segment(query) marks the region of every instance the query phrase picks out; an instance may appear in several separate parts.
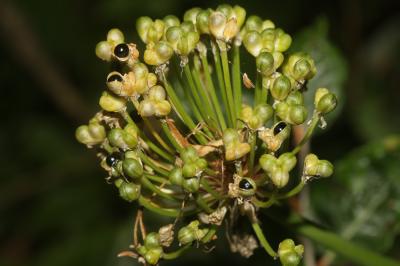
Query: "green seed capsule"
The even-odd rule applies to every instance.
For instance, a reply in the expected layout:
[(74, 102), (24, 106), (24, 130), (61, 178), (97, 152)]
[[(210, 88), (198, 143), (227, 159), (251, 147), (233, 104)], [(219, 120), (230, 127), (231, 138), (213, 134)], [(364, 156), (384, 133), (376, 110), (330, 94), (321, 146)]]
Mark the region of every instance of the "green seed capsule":
[(112, 49), (113, 45), (109, 42), (105, 41), (100, 41), (102, 42), (97, 43), (95, 50), (96, 56), (101, 59), (105, 61), (111, 61), (112, 55)]
[(182, 173), (185, 178), (192, 177), (196, 176), (197, 170), (196, 166), (192, 163), (187, 163), (183, 166), (182, 171)]
[(122, 168), (123, 166), (123, 172), (128, 176), (134, 179), (141, 177), (143, 174), (143, 167), (138, 160), (127, 158), (123, 161)]
[(267, 52), (262, 52), (257, 56), (256, 61), (257, 70), (265, 77), (267, 77), (271, 75), (275, 70), (274, 65), (274, 59), (271, 53)]
[(184, 180), (181, 168), (174, 168), (170, 173), (169, 178), (170, 182), (175, 185), (182, 186), (183, 180)]
[(304, 162), (304, 167), (303, 171), (305, 176), (316, 177), (328, 177), (332, 175), (334, 167), (333, 166), (329, 161), (325, 160), (319, 160), (317, 156), (314, 154), (308, 154), (305, 159)]
[(115, 128), (110, 130), (107, 137), (109, 141), (112, 146), (117, 147), (123, 149), (133, 148), (137, 145), (138, 141), (137, 136), (137, 132), (130, 129), (127, 130), (118, 128)]
[(304, 249), (303, 245), (297, 245), (296, 247), (294, 241), (290, 239), (286, 239), (279, 244), (278, 251), (279, 258), (283, 266), (295, 266), (299, 265), (302, 258), (302, 254), (304, 253)]
[(89, 122), (89, 124), (87, 125), (83, 125), (77, 128), (75, 132), (75, 136), (76, 138), (79, 142), (84, 144), (90, 146), (102, 143), (104, 140), (106, 136), (106, 132), (104, 126), (103, 126), (96, 121), (92, 121), (94, 122)]
[(253, 179), (249, 178), (242, 178), (239, 182), (239, 195), (247, 197), (255, 195), (257, 188), (256, 184)]
[(117, 44), (125, 42), (124, 41), (124, 35), (119, 29), (115, 28), (114, 28), (110, 30), (109, 30), (107, 34), (107, 41), (111, 43)]
[(118, 112), (125, 108), (126, 106), (126, 101), (124, 98), (116, 96), (106, 91), (105, 90), (102, 94), (101, 98), (100, 96), (99, 104), (103, 110), (110, 112)]
[(281, 75), (274, 80), (270, 92), (271, 90), (271, 94), (274, 98), (275, 99), (281, 101), (285, 100), (286, 98), (289, 94), (291, 90), (291, 83), (289, 79), (285, 75)]
[(200, 187), (200, 183), (198, 178), (194, 177), (193, 178), (185, 179), (183, 180), (182, 185), (185, 190), (191, 193), (194, 193), (198, 191)]
[(160, 236), (159, 234), (155, 232), (150, 232), (146, 237), (144, 243), (145, 247), (149, 250), (151, 249), (160, 247)]
[(195, 240), (196, 240), (195, 230), (194, 229), (187, 226), (181, 228), (178, 233), (178, 240), (181, 245), (185, 245), (194, 241)]
[(151, 265), (156, 265), (161, 257), (163, 253), (163, 249), (160, 247), (156, 248), (153, 248), (148, 250), (146, 253), (144, 257), (147, 263), (148, 263)]
[(318, 101), (318, 104), (316, 108), (318, 112), (319, 112), (322, 114), (326, 114), (332, 111), (336, 108), (337, 103), (337, 99), (335, 95), (331, 93), (329, 93), (325, 95)]
[(210, 34), (209, 25), (209, 17), (211, 13), (210, 10), (206, 9), (208, 10), (203, 10), (199, 12), (196, 18), (196, 27), (200, 34)]
[(140, 195), (140, 185), (139, 185), (132, 183), (123, 182), (120, 186), (119, 189), (120, 196), (125, 200), (129, 202), (130, 202), (134, 201), (138, 199)]
[(179, 26), (180, 24), (180, 19), (173, 15), (168, 15), (166, 16), (165, 16), (163, 20), (165, 27), (165, 31), (166, 31), (171, 27), (175, 26)]
[(260, 53), (263, 47), (262, 39), (260, 34), (256, 31), (250, 31), (246, 33), (243, 40), (243, 43), (248, 52), (254, 56), (255, 57), (257, 57)]

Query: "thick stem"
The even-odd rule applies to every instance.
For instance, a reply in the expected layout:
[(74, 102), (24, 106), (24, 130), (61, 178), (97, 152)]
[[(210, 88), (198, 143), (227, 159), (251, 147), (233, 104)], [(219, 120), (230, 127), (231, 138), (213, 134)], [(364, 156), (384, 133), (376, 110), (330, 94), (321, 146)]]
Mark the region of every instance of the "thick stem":
[(259, 222), (253, 222), (252, 225), (252, 227), (260, 243), (263, 247), (265, 250), (271, 257), (276, 258), (278, 257), (278, 254), (274, 251), (265, 237), (258, 223)]

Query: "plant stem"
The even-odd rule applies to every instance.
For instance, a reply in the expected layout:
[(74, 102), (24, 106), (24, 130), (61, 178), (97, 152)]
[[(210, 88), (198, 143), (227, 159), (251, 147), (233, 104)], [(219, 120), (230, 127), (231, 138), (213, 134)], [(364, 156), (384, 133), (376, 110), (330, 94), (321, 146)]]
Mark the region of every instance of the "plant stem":
[(217, 230), (218, 226), (216, 225), (211, 225), (211, 226), (208, 232), (207, 233), (201, 240), (202, 243), (206, 243), (210, 241), (215, 234)]
[(256, 76), (255, 94), (254, 95), (254, 107), (257, 106), (260, 102), (260, 98), (262, 90), (262, 78), (261, 74), (257, 71)]
[(256, 149), (256, 144), (257, 140), (256, 133), (257, 135), (256, 131), (252, 131), (249, 136), (249, 140), (251, 148), (249, 157), (248, 168), (250, 177), (253, 175), (254, 171), (253, 172), (254, 164)]
[(293, 148), (292, 154), (296, 154), (300, 151), (302, 147), (310, 138), (318, 123), (319, 119), (319, 115), (315, 112), (314, 112), (310, 125), (307, 130), (303, 138), (302, 139), (294, 149)]
[(234, 104), (236, 112), (236, 117), (239, 117), (241, 112), (242, 104), (242, 88), (241, 83), (240, 62), (240, 46), (234, 44), (233, 47), (233, 54), (232, 75), (233, 84), (234, 98)]
[(214, 107), (217, 114), (218, 120), (222, 131), (226, 129), (226, 123), (220, 107), (220, 104), (217, 97), (214, 84), (212, 80), (206, 53), (205, 55), (201, 53), (200, 54), (200, 58), (203, 66), (205, 78), (208, 90), (209, 91), (213, 106)]
[(202, 178), (200, 182), (201, 182), (202, 188), (209, 193), (216, 199), (221, 200), (223, 198), (218, 192), (213, 189), (205, 178)]
[(216, 44), (215, 42), (211, 42), (215, 65), (217, 76), (220, 92), (225, 109), (226, 115), (228, 122), (228, 127), (232, 127), (233, 126), (233, 122), (230, 115), (228, 115), (230, 111), (230, 109), (228, 103), (225, 85), (223, 73), (220, 56), (219, 49)]
[(140, 204), (141, 205), (147, 209), (155, 213), (165, 216), (170, 217), (175, 217), (173, 218), (180, 216), (181, 212), (181, 210), (180, 209), (168, 208), (162, 207), (156, 204), (149, 199), (144, 197), (145, 196), (140, 196), (138, 200)]
[(151, 181), (144, 176), (142, 176), (140, 181), (142, 185), (150, 190), (161, 197), (172, 201), (176, 201), (176, 199), (169, 194), (168, 194), (164, 192), (158, 187), (154, 185)]
[(174, 147), (179, 153), (182, 152), (183, 148), (176, 140), (172, 135), (168, 126), (165, 120), (162, 120), (161, 123), (162, 128), (164, 133), (167, 137), (168, 139)]
[(220, 53), (222, 64), (223, 73), (224, 77), (226, 93), (228, 102), (229, 112), (231, 116), (232, 124), (233, 127), (236, 127), (236, 118), (235, 103), (234, 103), (232, 87), (231, 82), (230, 73), (228, 61), (227, 48), (225, 43), (222, 43), (225, 45), (222, 45), (222, 49), (220, 49)]
[(160, 156), (166, 160), (171, 163), (174, 163), (174, 157), (167, 153), (161, 149), (159, 147), (149, 140), (144, 140), (145, 142), (150, 148), (152, 150)]
[(151, 123), (147, 118), (143, 118), (143, 120), (146, 126), (149, 130), (153, 136), (160, 144), (164, 149), (171, 153), (173, 153), (173, 149), (171, 149), (165, 142), (154, 128)]
[(163, 253), (162, 259), (170, 260), (175, 259), (179, 257), (187, 251), (189, 250), (192, 245), (190, 244), (188, 244), (181, 247), (177, 250), (173, 252), (167, 253)]
[(140, 158), (144, 163), (150, 167), (155, 171), (160, 174), (166, 177), (170, 176), (169, 175), (169, 171), (166, 170), (158, 166), (145, 154), (141, 151), (139, 151), (138, 154)]
[(253, 222), (252, 225), (254, 231), (260, 243), (264, 248), (265, 250), (271, 257), (276, 258), (278, 257), (278, 254), (274, 251), (265, 237), (258, 223), (259, 222)]
[(199, 194), (196, 198), (196, 202), (200, 208), (201, 207), (206, 213), (209, 213), (213, 212), (213, 209), (208, 206), (208, 205), (200, 195)]

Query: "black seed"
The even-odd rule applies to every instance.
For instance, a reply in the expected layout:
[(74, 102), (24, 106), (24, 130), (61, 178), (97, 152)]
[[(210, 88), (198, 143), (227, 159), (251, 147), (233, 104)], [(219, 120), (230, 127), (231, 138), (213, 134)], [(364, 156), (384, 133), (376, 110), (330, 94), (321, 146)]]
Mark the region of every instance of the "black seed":
[(285, 122), (280, 122), (274, 127), (273, 134), (275, 135), (279, 134), (282, 130), (284, 130), (287, 125)]
[(121, 157), (120, 153), (115, 152), (111, 154), (106, 157), (106, 164), (110, 167), (112, 167), (116, 165), (117, 163), (121, 158)]
[(241, 189), (248, 190), (253, 189), (253, 185), (247, 180), (246, 179), (242, 179), (239, 183), (239, 188)]
[(126, 58), (129, 54), (129, 48), (127, 44), (123, 43), (122, 43), (120, 44), (119, 44), (115, 47), (114, 52), (115, 56), (119, 58)]
[(114, 74), (110, 76), (107, 80), (107, 82), (111, 82), (116, 81), (122, 82), (123, 79), (122, 79), (121, 75), (117, 74)]

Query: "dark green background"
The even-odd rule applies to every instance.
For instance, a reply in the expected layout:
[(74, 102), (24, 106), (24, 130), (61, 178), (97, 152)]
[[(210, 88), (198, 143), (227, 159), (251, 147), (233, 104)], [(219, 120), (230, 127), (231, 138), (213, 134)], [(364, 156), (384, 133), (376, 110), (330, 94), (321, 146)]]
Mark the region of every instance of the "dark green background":
[[(132, 260), (116, 258), (116, 254), (128, 246), (134, 208), (117, 197), (114, 188), (104, 182), (105, 173), (101, 171), (95, 153), (78, 144), (73, 137), (75, 128), (89, 119), (97, 110), (98, 97), (103, 89), (108, 66), (96, 58), (94, 52), (95, 44), (104, 38), (109, 28), (118, 27), (124, 31), (128, 40), (137, 41), (135, 22), (139, 16), (163, 17), (169, 13), (182, 17), (184, 10), (194, 6), (216, 7), (219, 1), (147, 0), (141, 1), (119, 0), (114, 1), (44, 0), (24, 0), (9, 1), (1, 0), (0, 5), (0, 105), (0, 265), (136, 265)], [(323, 158), (338, 161), (356, 147), (381, 139), (390, 134), (400, 133), (400, 6), (398, 1), (364, 1), (358, 0), (326, 1), (232, 1), (245, 7), (248, 13), (271, 19), (280, 27), (293, 36), (322, 19), (329, 24), (328, 40), (345, 58), (348, 71), (343, 94), (344, 108), (327, 133), (318, 136), (312, 146)], [(265, 255), (260, 251), (248, 261), (227, 253), (225, 248), (221, 247), (211, 254), (193, 253), (181, 260), (182, 264), (195, 263), (199, 265), (206, 263), (240, 265), (266, 265)], [(393, 255), (399, 252), (399, 241), (390, 230), (394, 240), (384, 252)], [(327, 193), (334, 193), (326, 186)], [(150, 224), (156, 219), (148, 218)]]

